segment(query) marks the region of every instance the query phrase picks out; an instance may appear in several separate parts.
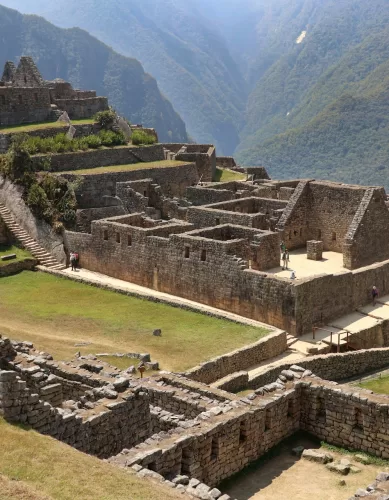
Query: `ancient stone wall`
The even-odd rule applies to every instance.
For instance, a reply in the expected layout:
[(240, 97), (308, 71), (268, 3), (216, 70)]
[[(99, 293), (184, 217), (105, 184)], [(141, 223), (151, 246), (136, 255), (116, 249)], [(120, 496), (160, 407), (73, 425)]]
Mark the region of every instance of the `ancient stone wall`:
[(108, 99), (105, 97), (85, 97), (87, 98), (64, 99), (54, 99), (53, 104), (57, 105), (59, 109), (66, 111), (68, 114), (70, 119), (83, 119), (90, 118), (97, 113), (109, 109), (108, 103)]
[[(54, 137), (58, 134), (67, 132), (69, 127), (65, 125), (60, 128), (58, 126), (54, 127), (50, 127), (42, 129), (23, 132), (23, 135), (27, 135), (33, 137), (39, 137), (43, 138)], [(76, 130), (75, 137), (77, 138), (89, 136), (89, 135), (98, 133), (99, 127), (95, 124), (74, 124), (73, 126)], [(0, 133), (0, 154), (6, 153), (10, 146), (13, 139), (21, 133)]]
[(38, 262), (35, 258), (28, 258), (18, 261), (14, 261), (16, 262), (11, 261), (7, 263), (0, 266), (0, 277), (8, 276), (11, 275), (16, 274), (24, 270), (30, 270), (34, 269)]
[(232, 157), (223, 157), (217, 156), (216, 159), (216, 165), (221, 168), (232, 169), (236, 167), (236, 163), (234, 158)]
[(344, 256), (344, 266), (349, 269), (354, 269), (377, 262), (385, 260), (389, 258), (389, 238), (387, 229), (389, 222), (389, 212), (387, 206), (385, 205), (386, 197), (385, 191), (380, 188), (372, 188), (367, 190), (358, 210), (349, 228), (343, 248)]
[(126, 212), (123, 207), (124, 206), (112, 206), (96, 208), (84, 209), (77, 210), (76, 215), (76, 231), (87, 233), (91, 233), (91, 225), (92, 221), (104, 219), (110, 217), (119, 216), (125, 214)]
[(49, 224), (35, 217), (25, 203), (23, 199), (23, 194), (20, 186), (15, 185), (7, 179), (0, 176), (0, 203), (3, 203), (10, 211), (18, 224), (59, 262), (66, 263), (66, 255), (63, 246), (63, 236), (55, 233)]
[(345, 448), (364, 451), (370, 454), (387, 459), (389, 455), (389, 423), (388, 406), (389, 400), (387, 396), (371, 395), (368, 391), (357, 390), (353, 387), (346, 386), (334, 387), (321, 381), (317, 383), (303, 381), (299, 383), (301, 390), (301, 413), (300, 422), (301, 428), (328, 442)]
[[(197, 182), (198, 178), (197, 167), (193, 164), (187, 164), (178, 166), (142, 169), (141, 165), (135, 170), (129, 170), (118, 172), (112, 172), (90, 175), (82, 175), (83, 181), (76, 194), (78, 202), (80, 208), (88, 208), (101, 207), (103, 196), (116, 196), (118, 183), (152, 178), (154, 182), (160, 185), (166, 195), (170, 197), (179, 196), (183, 196), (188, 186)], [(72, 180), (77, 176), (72, 174), (63, 174), (66, 179)]]
[(31, 392), (27, 387), (26, 382), (21, 380), (14, 371), (0, 371), (0, 414), (7, 420), (24, 423), (39, 432), (49, 435), (66, 443), (84, 452), (95, 455), (101, 458), (106, 458), (120, 452), (124, 448), (129, 448), (146, 439), (150, 434), (150, 413), (147, 395), (141, 391), (124, 393), (119, 401), (103, 401), (98, 411), (81, 410), (76, 414), (67, 414), (39, 399), (38, 395)]
[(253, 180), (266, 179), (270, 179), (269, 175), (264, 167), (245, 167), (246, 172), (249, 176), (253, 176)]
[(224, 201), (231, 200), (235, 198), (235, 196), (233, 192), (227, 189), (222, 190), (203, 187), (200, 186), (196, 187), (189, 186), (186, 191), (186, 196), (187, 200), (195, 205), (208, 205), (212, 203), (216, 203)]
[[(212, 487), (216, 485), (226, 478), (241, 470), (247, 465), (261, 456), (283, 439), (292, 434), (299, 428), (300, 407), (299, 390), (292, 389), (263, 400), (261, 407), (251, 406), (250, 411), (238, 409), (232, 415), (226, 414), (224, 418), (204, 426), (200, 429), (194, 429), (184, 434), (177, 434), (174, 444), (162, 441), (160, 448), (145, 449), (137, 455), (124, 453), (111, 459), (113, 463), (126, 461), (127, 467), (136, 464), (148, 468), (164, 476), (180, 474), (186, 474), (206, 483)], [(216, 410), (214, 415), (221, 414), (221, 408), (219, 414)]]
[(260, 363), (265, 360), (279, 355), (287, 349), (286, 336), (286, 332), (277, 332), (268, 335), (264, 338), (255, 343), (232, 352), (210, 360), (186, 372), (185, 376), (190, 379), (207, 384), (212, 383), (227, 376), (228, 375), (248, 368)]
[(7, 228), (3, 220), (0, 215), (0, 245), (5, 245), (9, 243), (9, 236)]
[(21, 123), (28, 123), (45, 121), (49, 121), (53, 118), (52, 114), (49, 91), (44, 88), (28, 88), (4, 87), (0, 86), (0, 125), (15, 125)]
[(33, 160), (39, 166), (43, 160), (49, 156), (50, 160), (50, 171), (54, 172), (73, 171), (84, 169), (92, 169), (97, 167), (108, 166), (123, 165), (146, 162), (160, 161), (164, 159), (163, 154), (163, 148), (159, 145), (151, 145), (153, 146), (131, 147), (126, 146), (79, 152), (54, 154), (50, 155), (34, 155)]

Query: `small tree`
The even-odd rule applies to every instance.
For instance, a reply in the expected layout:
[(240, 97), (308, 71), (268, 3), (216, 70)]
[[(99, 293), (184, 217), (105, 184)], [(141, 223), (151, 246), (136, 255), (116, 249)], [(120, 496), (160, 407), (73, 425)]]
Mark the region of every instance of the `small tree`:
[(115, 112), (111, 109), (108, 110), (99, 112), (94, 116), (95, 121), (98, 123), (101, 128), (107, 130), (111, 130), (117, 119), (117, 116)]

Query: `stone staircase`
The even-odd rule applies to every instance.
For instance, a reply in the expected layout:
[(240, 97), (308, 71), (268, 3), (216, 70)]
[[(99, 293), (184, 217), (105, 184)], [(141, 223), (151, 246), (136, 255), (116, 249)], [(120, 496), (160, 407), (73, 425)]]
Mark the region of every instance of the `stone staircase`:
[(26, 249), (38, 260), (40, 264), (48, 268), (59, 270), (66, 269), (65, 265), (61, 264), (43, 248), (32, 238), (28, 234), (15, 220), (11, 213), (4, 205), (0, 203), (0, 216), (4, 221), (8, 229), (13, 235), (23, 246)]

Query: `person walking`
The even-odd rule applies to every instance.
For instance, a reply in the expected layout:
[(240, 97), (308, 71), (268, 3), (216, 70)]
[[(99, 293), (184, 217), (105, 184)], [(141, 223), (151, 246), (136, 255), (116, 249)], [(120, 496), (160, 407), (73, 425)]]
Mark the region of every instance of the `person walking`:
[(372, 290), (372, 294), (373, 306), (375, 305), (379, 295), (379, 292), (376, 286), (373, 286)]
[(76, 270), (76, 257), (74, 252), (72, 252), (74, 251), (70, 252), (70, 258), (71, 270), (74, 271)]
[(285, 252), (286, 248), (286, 246), (283, 240), (280, 245), (280, 251), (281, 255)]
[(284, 270), (286, 269), (287, 271), (288, 267), (289, 257), (289, 253), (287, 249), (286, 248), (282, 255), (282, 259), (283, 265), (282, 269)]

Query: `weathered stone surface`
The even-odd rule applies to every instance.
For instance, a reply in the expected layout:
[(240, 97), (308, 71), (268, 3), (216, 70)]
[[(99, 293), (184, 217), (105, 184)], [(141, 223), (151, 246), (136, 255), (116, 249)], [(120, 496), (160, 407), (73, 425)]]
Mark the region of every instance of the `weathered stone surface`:
[(330, 454), (321, 452), (311, 449), (305, 449), (302, 453), (302, 457), (310, 461), (311, 461), (324, 464), (328, 464), (328, 463), (333, 461), (333, 457)]

